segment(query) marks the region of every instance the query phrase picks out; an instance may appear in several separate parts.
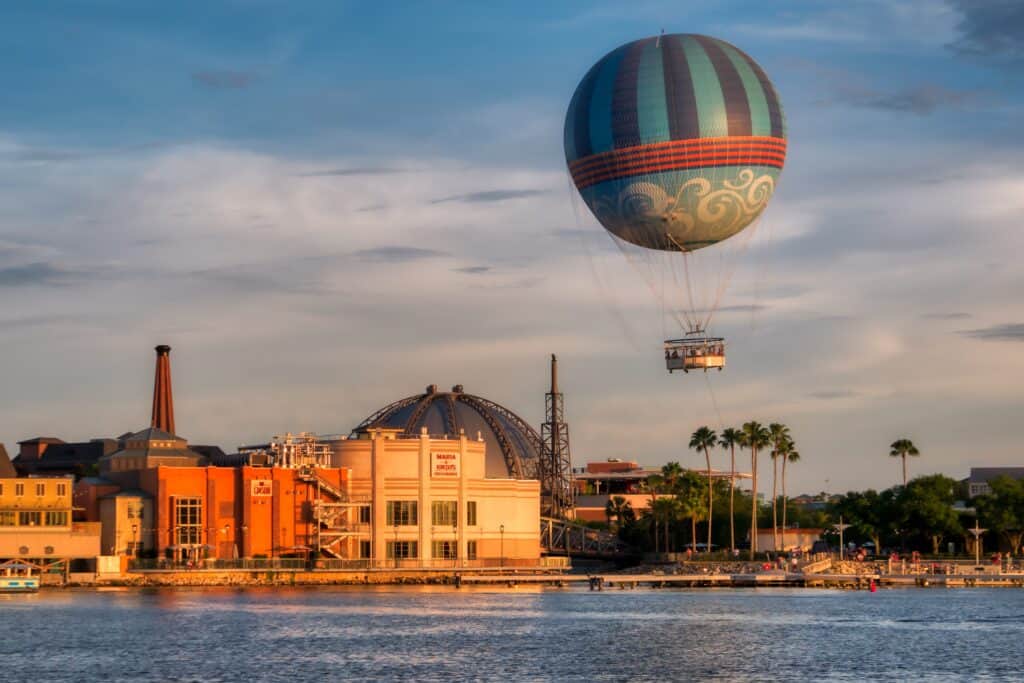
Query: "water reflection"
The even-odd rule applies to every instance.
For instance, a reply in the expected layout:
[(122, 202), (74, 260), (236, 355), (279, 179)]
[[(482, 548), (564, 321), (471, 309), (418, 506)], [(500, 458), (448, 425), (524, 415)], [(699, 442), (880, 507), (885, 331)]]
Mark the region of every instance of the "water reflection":
[(1010, 589), (938, 590), (884, 590), (877, 593), (783, 589), (751, 590), (651, 590), (591, 592), (576, 589), (544, 590), (537, 587), (493, 590), (434, 587), (341, 587), (337, 588), (132, 590), (112, 592), (73, 590), (0, 597), (5, 634), (0, 643), (5, 672), (17, 672), (19, 680), (87, 680), (200, 681), (342, 679), (428, 679), (635, 680), (708, 678), (725, 680), (796, 679), (862, 680), (866, 678), (1019, 679), (1014, 654), (1024, 632), (1024, 592)]

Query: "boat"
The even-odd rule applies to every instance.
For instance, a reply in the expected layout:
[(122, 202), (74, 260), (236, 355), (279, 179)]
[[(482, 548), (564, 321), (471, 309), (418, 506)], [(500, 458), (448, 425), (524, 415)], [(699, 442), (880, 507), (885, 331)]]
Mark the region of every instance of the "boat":
[(16, 593), (37, 592), (40, 587), (40, 578), (39, 567), (24, 562), (10, 561), (0, 564), (0, 594), (9, 593)]

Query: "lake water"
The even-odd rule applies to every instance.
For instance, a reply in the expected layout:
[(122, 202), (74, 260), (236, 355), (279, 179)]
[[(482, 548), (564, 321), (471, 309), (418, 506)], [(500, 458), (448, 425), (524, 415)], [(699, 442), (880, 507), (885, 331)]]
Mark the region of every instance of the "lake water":
[(52, 590), (26, 596), (0, 596), (0, 681), (279, 681), (356, 679), (415, 680), (828, 680), (1024, 680), (1024, 591), (1011, 589), (892, 589), (875, 593), (795, 589), (648, 590), (591, 592), (577, 589), (474, 589), (393, 587), (292, 589)]

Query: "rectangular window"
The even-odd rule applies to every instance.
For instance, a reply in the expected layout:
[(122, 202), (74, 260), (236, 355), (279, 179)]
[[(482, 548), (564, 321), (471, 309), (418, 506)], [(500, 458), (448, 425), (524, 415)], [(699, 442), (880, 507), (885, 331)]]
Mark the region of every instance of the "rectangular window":
[(5, 511), (0, 511), (0, 526), (15, 526), (17, 517), (14, 511), (3, 510)]
[(3, 483), (0, 483), (0, 496), (2, 496), (4, 491)]
[(433, 541), (432, 546), (432, 555), (434, 559), (456, 559), (457, 555), (457, 541)]
[(389, 526), (413, 526), (418, 525), (418, 501), (387, 501), (386, 506), (386, 524)]
[(60, 483), (56, 485), (57, 495), (62, 497), (67, 495), (67, 485), (63, 483)]
[(201, 544), (202, 518), (202, 497), (179, 497), (174, 499), (175, 543), (180, 546), (192, 546)]
[(477, 560), (477, 541), (473, 540), (467, 541), (467, 559), (472, 560)]
[(370, 559), (371, 555), (371, 541), (367, 540), (361, 540), (359, 543), (359, 559)]
[(19, 526), (37, 526), (41, 525), (42, 517), (42, 513), (39, 511), (21, 511), (19, 514)]
[(388, 541), (386, 544), (386, 553), (387, 559), (414, 559), (418, 557), (418, 541)]
[(432, 501), (432, 524), (436, 526), (456, 526), (458, 518), (457, 509), (457, 501)]
[(359, 524), (371, 524), (371, 510), (370, 506), (361, 506), (359, 509)]
[(467, 526), (477, 526), (477, 505), (476, 501), (467, 501)]
[(68, 522), (68, 512), (63, 510), (61, 511), (47, 511), (45, 514), (45, 526), (67, 526)]
[(46, 488), (44, 483), (37, 483), (35, 486), (35, 493), (37, 497), (41, 497), (45, 495), (45, 488)]
[(19, 483), (15, 485), (15, 495), (20, 497), (24, 495), (24, 484), (20, 483)]

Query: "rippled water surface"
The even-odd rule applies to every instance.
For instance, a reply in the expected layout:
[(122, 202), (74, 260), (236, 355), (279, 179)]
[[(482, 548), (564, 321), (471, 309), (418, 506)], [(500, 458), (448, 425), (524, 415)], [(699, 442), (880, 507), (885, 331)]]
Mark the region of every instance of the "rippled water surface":
[(1024, 591), (1009, 589), (917, 589), (850, 592), (797, 589), (733, 590), (648, 590), (591, 592), (573, 589), (487, 591), (443, 588), (236, 589), (49, 591), (29, 596), (0, 596), (0, 681), (199, 681), (384, 679), (585, 680), (784, 680), (833, 679), (1024, 680)]

